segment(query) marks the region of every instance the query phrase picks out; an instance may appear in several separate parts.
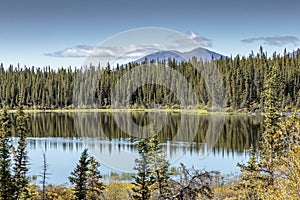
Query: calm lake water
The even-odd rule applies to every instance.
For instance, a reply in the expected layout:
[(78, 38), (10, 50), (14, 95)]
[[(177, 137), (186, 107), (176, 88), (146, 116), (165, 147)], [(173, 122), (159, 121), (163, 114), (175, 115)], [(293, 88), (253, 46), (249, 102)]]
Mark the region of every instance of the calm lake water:
[[(236, 173), (240, 170), (236, 166), (237, 162), (246, 162), (249, 156), (248, 151), (251, 145), (256, 147), (262, 131), (263, 116), (231, 115), (203, 115), (188, 113), (142, 112), (131, 112), (108, 113), (102, 112), (100, 113), (38, 113), (29, 115), (30, 118), (29, 125), (31, 132), (28, 138), (28, 150), (30, 161), (30, 169), (29, 173), (31, 176), (41, 174), (43, 159), (43, 153), (45, 151), (50, 175), (47, 183), (58, 184), (63, 184), (68, 182), (68, 177), (70, 173), (75, 167), (84, 148), (89, 148), (89, 154), (95, 157), (101, 164), (100, 170), (102, 174), (108, 174), (112, 172), (122, 173), (123, 172), (133, 172), (134, 160), (137, 158), (136, 139), (149, 136), (154, 133), (158, 134), (159, 139), (163, 142), (163, 148), (172, 166), (177, 167), (181, 162), (190, 167), (195, 167), (196, 169), (215, 170), (219, 171), (224, 174), (232, 173)], [(39, 183), (39, 176), (35, 182)], [(14, 139), (15, 144), (17, 139)]]

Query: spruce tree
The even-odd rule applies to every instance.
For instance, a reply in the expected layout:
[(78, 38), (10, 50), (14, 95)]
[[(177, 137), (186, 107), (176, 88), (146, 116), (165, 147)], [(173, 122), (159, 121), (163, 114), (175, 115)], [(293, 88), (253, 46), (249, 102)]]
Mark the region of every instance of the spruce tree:
[(138, 152), (140, 156), (135, 162), (136, 164), (134, 168), (137, 172), (137, 175), (133, 177), (135, 181), (134, 183), (135, 187), (133, 189), (134, 193), (134, 199), (143, 199), (141, 200), (149, 199), (152, 195), (156, 198), (163, 198), (170, 192), (168, 186), (168, 182), (170, 178), (169, 175), (169, 164), (163, 151), (157, 136), (153, 136), (154, 133), (153, 126), (150, 125), (150, 133), (152, 136), (149, 140), (148, 138), (142, 139), (138, 142)]
[(23, 194), (21, 193), (25, 194), (28, 192), (26, 188), (29, 182), (27, 175), (28, 167), (28, 157), (26, 149), (26, 135), (28, 134), (27, 123), (26, 125), (27, 119), (27, 115), (25, 115), (23, 108), (23, 107), (20, 102), (19, 104), (17, 113), (16, 128), (17, 134), (19, 138), (18, 143), (17, 149), (14, 156), (14, 165), (13, 169), (14, 175), (13, 174), (14, 184), (14, 198), (17, 199)]
[(266, 118), (264, 122), (264, 128), (263, 139), (261, 144), (262, 148), (261, 147), (260, 154), (261, 166), (267, 170), (270, 176), (270, 185), (273, 181), (274, 175), (273, 173), (274, 165), (274, 160), (276, 156), (281, 150), (276, 143), (274, 136), (276, 132), (279, 128), (280, 116), (279, 110), (280, 104), (280, 100), (278, 99), (280, 91), (280, 87), (281, 79), (279, 75), (279, 69), (274, 65), (271, 72), (268, 80), (266, 85), (266, 89), (263, 94), (265, 98), (265, 108)]
[(86, 198), (87, 193), (88, 189), (88, 175), (87, 173), (89, 169), (88, 166), (89, 164), (88, 153), (86, 148), (82, 153), (78, 164), (77, 164), (75, 169), (71, 172), (71, 177), (70, 175), (69, 179), (72, 185), (74, 185), (76, 200), (85, 200)]
[(155, 182), (153, 174), (151, 170), (151, 167), (149, 154), (150, 150), (149, 145), (149, 139), (145, 138), (146, 139), (141, 139), (138, 143), (138, 152), (140, 156), (139, 158), (135, 160), (135, 165), (134, 170), (136, 170), (138, 174), (134, 176), (134, 183), (132, 183), (136, 186), (133, 188), (134, 193), (133, 198), (139, 200), (145, 200), (150, 199), (151, 195), (151, 188), (150, 188)]
[(100, 165), (95, 159), (94, 157), (90, 157), (89, 162), (89, 167), (87, 173), (87, 177), (88, 177), (87, 181), (88, 185), (87, 199), (94, 200), (99, 199), (105, 187), (102, 181), (99, 180), (102, 178), (102, 177), (98, 168)]
[(11, 124), (6, 108), (4, 108), (0, 118), (0, 135), (1, 139), (0, 144), (0, 195), (1, 199), (5, 200), (12, 199), (13, 193), (12, 177), (11, 172), (10, 145), (9, 138), (11, 135)]
[(156, 135), (150, 139), (150, 147), (151, 157), (150, 155), (151, 170), (158, 189), (159, 195), (161, 198), (169, 192), (168, 184), (169, 178), (170, 180), (169, 173), (169, 163), (166, 158), (166, 156), (158, 139)]
[(246, 191), (246, 197), (252, 199), (260, 199), (263, 192), (268, 190), (268, 187), (274, 183), (276, 163), (276, 158), (283, 150), (284, 146), (279, 145), (279, 139), (275, 137), (278, 136), (277, 132), (279, 128), (280, 117), (279, 110), (280, 101), (277, 98), (279, 94), (280, 85), (281, 81), (278, 68), (275, 65), (268, 77), (268, 81), (266, 83), (264, 92), (262, 95), (265, 103), (264, 108), (266, 116), (264, 123), (264, 130), (262, 139), (260, 142), (260, 148), (258, 154), (255, 154), (252, 149), (252, 154), (247, 164), (246, 165), (238, 164), (241, 169), (242, 173), (242, 179), (241, 184), (245, 187)]

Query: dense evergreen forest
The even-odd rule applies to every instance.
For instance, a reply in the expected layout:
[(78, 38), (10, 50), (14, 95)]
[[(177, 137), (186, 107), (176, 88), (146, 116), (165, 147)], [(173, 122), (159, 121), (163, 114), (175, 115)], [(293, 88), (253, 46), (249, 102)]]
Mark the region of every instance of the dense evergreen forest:
[[(102, 108), (109, 108), (111, 104), (112, 91), (118, 80), (130, 70), (142, 64), (133, 62), (125, 65), (117, 65), (113, 67), (109, 65), (103, 68), (99, 66), (81, 67), (80, 69), (71, 67), (67, 68), (53, 69), (49, 67), (40, 68), (38, 67), (28, 67), (0, 66), (0, 99), (1, 105), (7, 105), (11, 110), (17, 107), (18, 96), (22, 96), (22, 103), (26, 108), (45, 109), (57, 109), (78, 107), (81, 108), (89, 108), (93, 107)], [(213, 106), (210, 92), (205, 82), (210, 77), (205, 77), (194, 68), (195, 63), (202, 68), (208, 68), (213, 64), (218, 70), (222, 79), (222, 84), (225, 89), (224, 96), (222, 104), (229, 110), (236, 110), (243, 109), (249, 111), (262, 111), (264, 106), (264, 96), (261, 94), (264, 89), (267, 77), (271, 72), (274, 66), (278, 69), (280, 81), (276, 95), (282, 102), (281, 109), (299, 108), (300, 100), (300, 54), (293, 56), (286, 53), (282, 55), (274, 53), (271, 57), (261, 50), (259, 54), (255, 55), (253, 53), (246, 57), (239, 56), (217, 60), (212, 60), (211, 63), (200, 61), (196, 61), (194, 58), (187, 62), (178, 63), (171, 59), (167, 61), (160, 61), (160, 65), (171, 68), (176, 70), (186, 78), (197, 96), (199, 104), (199, 108), (210, 108)], [(177, 107), (176, 105), (180, 104), (175, 94), (165, 87), (157, 84), (146, 84), (134, 91), (130, 91), (130, 82), (126, 85), (121, 85), (119, 89), (127, 92), (129, 96), (121, 96), (121, 98), (133, 107), (151, 107), (152, 104), (159, 104), (169, 107)], [(79, 80), (78, 77), (85, 78), (82, 74), (92, 77), (94, 81), (97, 77), (96, 83), (86, 84), (87, 80)], [(133, 78), (140, 78), (142, 81), (147, 71), (137, 71)], [(179, 84), (175, 76), (167, 79), (170, 85), (175, 84)], [(166, 78), (161, 76), (158, 71), (156, 79), (164, 80)], [(157, 62), (150, 61), (153, 65), (157, 65)]]

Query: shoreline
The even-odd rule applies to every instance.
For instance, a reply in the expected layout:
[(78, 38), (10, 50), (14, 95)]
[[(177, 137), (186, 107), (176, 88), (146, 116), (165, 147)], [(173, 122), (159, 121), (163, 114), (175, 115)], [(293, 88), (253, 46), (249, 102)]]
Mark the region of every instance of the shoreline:
[[(104, 113), (125, 112), (155, 112), (176, 113), (194, 114), (205, 115), (237, 115), (258, 116), (262, 116), (266, 114), (263, 112), (259, 112), (243, 111), (239, 110), (233, 111), (226, 111), (226, 109), (221, 110), (221, 109), (213, 111), (202, 109), (167, 109), (165, 108), (161, 109), (157, 109), (135, 108), (122, 108), (114, 109), (108, 108), (110, 109), (24, 109), (25, 114), (26, 113), (32, 114), (41, 113)], [(295, 112), (288, 111), (286, 112), (281, 112), (280, 115), (283, 116), (289, 116), (293, 114)], [(10, 109), (9, 108), (8, 113), (13, 113), (13, 114), (17, 112), (17, 109)], [(296, 116), (300, 116), (300, 112), (296, 112)], [(1, 108), (0, 112), (2, 112)]]
[[(101, 113), (108, 112), (106, 113), (121, 112), (156, 112), (177, 113), (183, 113), (204, 114), (213, 114), (220, 115), (218, 114), (227, 115), (262, 115), (265, 113), (261, 112), (254, 112), (234, 111), (226, 111), (225, 109), (221, 110), (211, 111), (203, 109), (156, 109), (136, 108), (122, 108), (114, 109), (108, 108), (110, 109), (24, 109), (25, 114), (26, 113)], [(11, 113), (16, 113), (18, 109), (9, 109), (8, 112)]]

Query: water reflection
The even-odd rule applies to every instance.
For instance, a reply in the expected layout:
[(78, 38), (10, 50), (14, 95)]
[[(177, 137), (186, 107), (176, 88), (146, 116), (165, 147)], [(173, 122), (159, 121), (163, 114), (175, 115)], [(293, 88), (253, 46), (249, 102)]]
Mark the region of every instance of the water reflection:
[[(162, 141), (168, 157), (173, 166), (177, 166), (181, 162), (185, 163), (187, 166), (211, 170), (218, 170), (224, 173), (228, 173), (233, 171), (237, 171), (236, 163), (247, 159), (247, 155), (246, 150), (252, 146), (256, 149), (262, 130), (263, 117), (259, 116), (233, 115), (197, 115), (189, 113), (170, 113), (162, 112), (161, 115), (152, 115), (146, 112), (124, 112), (112, 114), (113, 113), (42, 113), (30, 114), (28, 125), (31, 131), (28, 140), (28, 149), (31, 160), (31, 174), (37, 175), (41, 172), (42, 152), (46, 152), (52, 176), (48, 182), (56, 184), (67, 182), (67, 178), (70, 172), (74, 167), (83, 149), (87, 147), (90, 151), (102, 164), (101, 171), (105, 173), (114, 170), (119, 170), (131, 172), (137, 153), (136, 147), (134, 144), (135, 139), (142, 137), (149, 136), (150, 132), (144, 132), (140, 135), (130, 132), (133, 131), (128, 122), (129, 117), (139, 126), (145, 126), (154, 121), (164, 120), (164, 126), (157, 128), (155, 125), (153, 130), (158, 132), (158, 137)], [(10, 117), (15, 120), (14, 114)]]
[[(215, 125), (210, 125), (213, 120), (217, 121), (219, 116), (203, 115), (196, 115), (200, 118), (198, 124), (195, 123), (195, 115), (191, 114), (171, 113), (164, 113), (166, 116), (165, 126), (158, 132), (159, 139), (164, 142), (168, 141), (177, 142), (187, 142), (193, 144), (188, 147), (192, 150), (200, 150), (202, 143), (209, 144), (209, 141), (219, 129), (220, 133), (218, 139), (214, 145), (213, 152), (222, 152), (227, 153), (242, 152), (247, 149), (252, 145), (257, 148), (259, 138), (263, 128), (262, 124), (263, 120), (263, 116), (229, 115), (224, 116), (224, 123), (220, 123), (216, 122)], [(39, 113), (30, 115), (29, 125), (31, 132), (29, 137), (38, 138), (46, 137), (59, 138), (94, 138), (100, 140), (107, 140), (109, 141), (127, 138), (132, 141), (137, 138), (137, 134), (130, 134), (130, 126), (125, 133), (116, 123), (111, 113), (79, 113), (75, 114), (69, 113)], [(146, 126), (149, 122), (149, 117), (148, 113), (142, 112), (135, 112), (130, 114), (134, 121), (141, 126)], [(126, 127), (126, 121), (128, 114), (119, 113), (119, 121), (123, 121), (124, 127)], [(180, 127), (181, 118), (185, 117), (183, 125), (185, 127)], [(65, 144), (62, 146), (71, 146), (75, 144), (72, 142), (69, 144)], [(57, 140), (49, 140), (54, 146)], [(219, 124), (222, 124), (222, 127), (215, 127)], [(195, 134), (194, 128), (198, 131)], [(177, 148), (175, 144), (174, 150)], [(179, 132), (183, 130), (186, 132)], [(209, 137), (206, 137), (208, 133)]]

